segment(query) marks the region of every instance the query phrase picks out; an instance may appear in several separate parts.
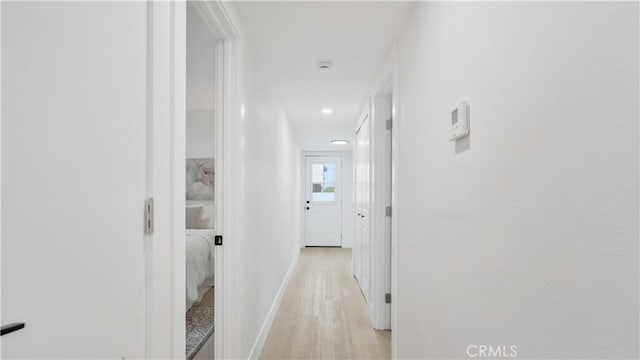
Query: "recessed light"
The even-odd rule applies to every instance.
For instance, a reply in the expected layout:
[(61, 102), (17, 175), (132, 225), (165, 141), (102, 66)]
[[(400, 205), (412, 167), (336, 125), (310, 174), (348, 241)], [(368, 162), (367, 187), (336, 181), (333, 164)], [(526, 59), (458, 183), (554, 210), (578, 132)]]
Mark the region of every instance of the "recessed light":
[(317, 66), (318, 71), (325, 73), (330, 71), (332, 67), (331, 63), (327, 62), (320, 62)]
[(324, 114), (330, 114), (334, 111), (332, 109), (328, 108), (324, 108), (320, 111)]
[(348, 144), (348, 141), (346, 140), (332, 140), (331, 143), (335, 145), (344, 145)]

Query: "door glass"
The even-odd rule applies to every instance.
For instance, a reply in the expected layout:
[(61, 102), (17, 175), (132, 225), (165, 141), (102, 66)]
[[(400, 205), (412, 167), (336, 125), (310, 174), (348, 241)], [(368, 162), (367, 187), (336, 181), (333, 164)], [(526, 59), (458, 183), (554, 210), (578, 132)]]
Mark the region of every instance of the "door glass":
[(314, 163), (311, 170), (312, 172), (312, 201), (317, 202), (331, 202), (335, 201), (336, 171), (336, 163)]

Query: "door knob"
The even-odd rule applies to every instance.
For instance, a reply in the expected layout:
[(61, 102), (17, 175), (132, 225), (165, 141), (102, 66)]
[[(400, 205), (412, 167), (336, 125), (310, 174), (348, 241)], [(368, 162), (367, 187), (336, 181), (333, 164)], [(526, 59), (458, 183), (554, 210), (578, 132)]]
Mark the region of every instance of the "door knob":
[(307, 206), (306, 209), (307, 210), (311, 209)]
[(310, 202), (311, 201), (307, 200), (306, 203), (309, 204)]

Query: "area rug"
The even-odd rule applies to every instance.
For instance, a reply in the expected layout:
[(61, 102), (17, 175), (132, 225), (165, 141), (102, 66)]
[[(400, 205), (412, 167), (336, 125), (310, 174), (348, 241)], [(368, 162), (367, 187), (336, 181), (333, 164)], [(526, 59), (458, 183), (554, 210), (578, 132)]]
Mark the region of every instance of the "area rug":
[(214, 332), (214, 308), (211, 306), (194, 306), (186, 312), (186, 356), (188, 360), (192, 360), (205, 343)]

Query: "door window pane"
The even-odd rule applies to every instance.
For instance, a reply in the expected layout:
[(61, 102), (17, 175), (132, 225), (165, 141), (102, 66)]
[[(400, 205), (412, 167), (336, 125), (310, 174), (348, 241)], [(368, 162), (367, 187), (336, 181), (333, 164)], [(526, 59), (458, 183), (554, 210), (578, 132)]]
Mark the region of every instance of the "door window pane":
[(312, 201), (317, 202), (331, 202), (335, 201), (336, 171), (336, 163), (316, 163), (312, 165), (311, 173), (312, 187)]

